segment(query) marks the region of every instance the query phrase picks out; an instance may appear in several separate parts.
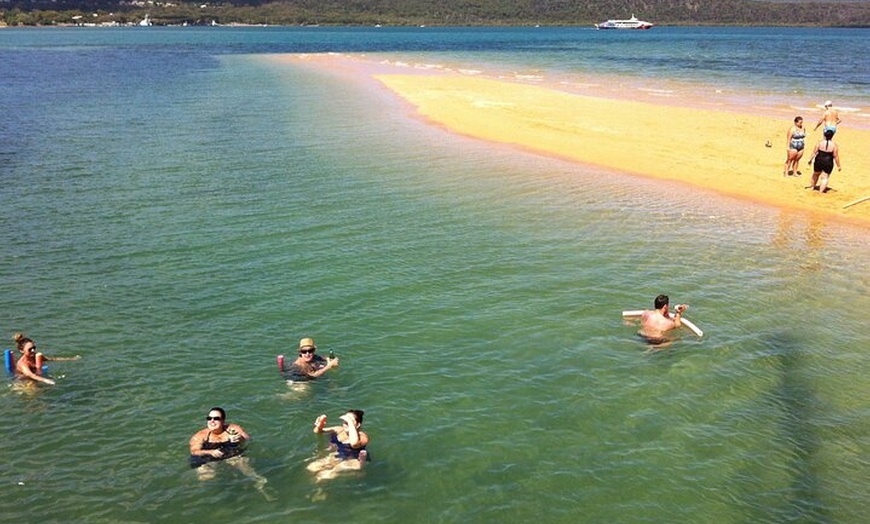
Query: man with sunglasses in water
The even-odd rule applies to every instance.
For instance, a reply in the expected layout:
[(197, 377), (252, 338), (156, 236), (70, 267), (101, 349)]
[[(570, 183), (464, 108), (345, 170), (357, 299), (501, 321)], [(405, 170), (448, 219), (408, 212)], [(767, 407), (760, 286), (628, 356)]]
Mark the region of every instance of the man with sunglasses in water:
[(337, 357), (325, 358), (315, 354), (317, 348), (313, 339), (308, 337), (300, 339), (298, 350), (298, 358), (282, 370), (286, 377), (291, 380), (310, 380), (321, 376), (329, 370), (339, 365), (339, 360)]

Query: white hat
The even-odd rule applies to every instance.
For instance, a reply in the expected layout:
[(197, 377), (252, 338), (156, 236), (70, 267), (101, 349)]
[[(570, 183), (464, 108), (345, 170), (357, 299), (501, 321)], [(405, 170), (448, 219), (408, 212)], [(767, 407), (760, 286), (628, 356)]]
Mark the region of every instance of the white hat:
[(824, 107), (831, 107), (833, 105), (831, 101), (829, 100), (824, 102)]

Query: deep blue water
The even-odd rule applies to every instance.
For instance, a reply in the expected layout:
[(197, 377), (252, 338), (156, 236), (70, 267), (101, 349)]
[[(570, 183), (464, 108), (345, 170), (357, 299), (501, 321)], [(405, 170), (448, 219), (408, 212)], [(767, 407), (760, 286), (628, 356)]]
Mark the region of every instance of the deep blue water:
[[(452, 54), (479, 53), (488, 59), (527, 62), (555, 68), (598, 70), (700, 80), (724, 78), (747, 86), (778, 87), (810, 82), (840, 98), (848, 96), (866, 97), (870, 88), (870, 74), (866, 67), (856, 67), (870, 52), (870, 37), (865, 29), (659, 27), (651, 31), (603, 32), (584, 27), (554, 28), (239, 28), (216, 28), (30, 29), (9, 29), (0, 33), (4, 58), (15, 58), (14, 50), (79, 50), (89, 47), (113, 47), (117, 52), (131, 51), (144, 46), (152, 53), (169, 52), (175, 57), (230, 54), (347, 52), (352, 53), (407, 52), (435, 52)], [(6, 62), (13, 72), (15, 62)]]

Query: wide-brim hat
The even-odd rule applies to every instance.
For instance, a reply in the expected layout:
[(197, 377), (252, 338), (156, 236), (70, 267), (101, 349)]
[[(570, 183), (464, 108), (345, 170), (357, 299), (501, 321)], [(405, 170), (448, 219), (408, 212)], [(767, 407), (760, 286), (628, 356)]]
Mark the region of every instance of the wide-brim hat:
[(824, 102), (824, 107), (831, 107), (833, 105), (832, 102), (833, 101), (828, 100)]
[(313, 339), (311, 338), (305, 337), (307, 338), (302, 338), (299, 342), (299, 350), (307, 348), (313, 349), (317, 349), (317, 347)]

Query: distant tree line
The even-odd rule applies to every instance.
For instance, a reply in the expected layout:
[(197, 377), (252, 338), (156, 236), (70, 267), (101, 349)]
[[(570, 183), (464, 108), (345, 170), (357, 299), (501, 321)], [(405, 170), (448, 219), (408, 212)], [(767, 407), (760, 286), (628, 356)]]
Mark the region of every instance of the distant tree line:
[(626, 18), (633, 14), (659, 25), (752, 25), (870, 27), (870, 2), (799, 2), (736, 0), (599, 0), (590, 1), (570, 0), (231, 0), (219, 3), (206, 2), (103, 0), (0, 0), (0, 19), (8, 25), (46, 25), (80, 23), (134, 23), (148, 14), (155, 25), (193, 23), (293, 25), (425, 25), (438, 26), (489, 25), (587, 25), (609, 18)]

